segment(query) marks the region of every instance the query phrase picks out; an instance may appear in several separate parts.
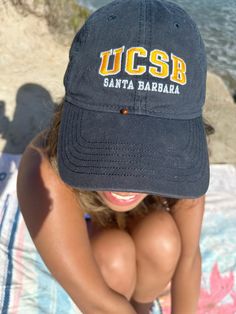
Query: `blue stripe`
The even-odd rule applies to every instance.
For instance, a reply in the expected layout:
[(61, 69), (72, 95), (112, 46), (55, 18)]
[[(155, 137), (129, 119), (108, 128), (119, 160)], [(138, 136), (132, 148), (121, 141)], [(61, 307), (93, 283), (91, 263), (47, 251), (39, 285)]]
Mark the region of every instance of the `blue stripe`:
[(12, 273), (13, 268), (12, 255), (12, 251), (14, 243), (17, 226), (19, 218), (19, 208), (17, 208), (12, 229), (9, 243), (8, 248), (8, 265), (6, 282), (5, 289), (5, 294), (3, 306), (3, 310), (2, 314), (7, 314), (8, 310), (9, 303), (10, 299), (10, 292), (12, 279), (13, 271)]
[(7, 209), (9, 201), (8, 203), (9, 199), (9, 195), (10, 196), (8, 193), (4, 204), (3, 211), (3, 215), (2, 220), (0, 226), (0, 237), (1, 235), (2, 230), (3, 226), (3, 223), (5, 219)]

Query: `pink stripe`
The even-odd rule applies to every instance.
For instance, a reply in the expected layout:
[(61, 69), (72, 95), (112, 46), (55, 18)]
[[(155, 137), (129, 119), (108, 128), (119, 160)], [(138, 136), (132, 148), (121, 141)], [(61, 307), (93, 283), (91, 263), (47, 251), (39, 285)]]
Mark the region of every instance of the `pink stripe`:
[[(14, 272), (14, 280), (17, 284), (17, 288), (13, 291), (14, 295), (12, 302), (11, 309), (15, 311), (17, 311), (19, 306), (20, 300), (23, 290), (23, 279), (24, 275), (23, 266), (23, 257), (24, 247), (25, 229), (26, 227), (21, 215), (20, 214), (18, 229), (16, 236), (17, 241), (14, 245), (18, 248), (17, 249), (14, 255), (14, 263), (17, 263), (17, 271)], [(16, 267), (13, 268), (16, 270)]]

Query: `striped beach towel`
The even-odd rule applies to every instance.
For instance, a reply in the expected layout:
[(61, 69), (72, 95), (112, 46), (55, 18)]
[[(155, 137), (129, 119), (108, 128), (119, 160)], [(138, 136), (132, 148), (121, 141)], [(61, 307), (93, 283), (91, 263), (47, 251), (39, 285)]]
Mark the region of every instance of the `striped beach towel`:
[[(0, 154), (0, 313), (5, 314), (72, 314), (81, 313), (65, 291), (52, 276), (39, 255), (32, 241), (19, 209), (16, 193), (16, 179), (18, 167), (21, 155)], [(206, 205), (201, 239), (202, 263), (202, 274), (201, 296), (199, 302), (198, 314), (236, 314), (236, 238), (236, 167), (232, 165), (212, 165), (210, 187), (207, 194)], [(153, 314), (170, 313), (170, 293), (168, 292), (156, 301), (153, 309)]]

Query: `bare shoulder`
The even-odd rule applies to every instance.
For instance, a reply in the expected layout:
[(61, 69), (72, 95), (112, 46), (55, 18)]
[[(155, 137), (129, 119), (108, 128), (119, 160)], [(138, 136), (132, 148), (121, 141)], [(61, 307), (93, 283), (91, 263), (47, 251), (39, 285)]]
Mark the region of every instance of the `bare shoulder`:
[(20, 205), (23, 211), (25, 207), (29, 207), (33, 203), (38, 203), (44, 206), (47, 204), (58, 203), (76, 206), (78, 205), (73, 192), (61, 179), (51, 165), (43, 147), (44, 133), (40, 133), (35, 137), (27, 147), (24, 152), (20, 163), (17, 181), (17, 193)]
[(61, 181), (57, 174), (53, 169), (45, 152), (43, 146), (44, 137), (45, 133), (40, 133), (29, 143), (24, 152), (20, 163), (18, 175), (18, 179), (22, 183), (27, 185), (27, 180), (31, 184), (39, 183), (39, 180), (46, 184), (49, 182), (53, 181), (56, 183)]
[(173, 207), (170, 212), (173, 218), (174, 219), (179, 230), (182, 241), (182, 256), (186, 256), (191, 257), (196, 256), (196, 252), (200, 251), (199, 250), (199, 245), (202, 225), (205, 208), (205, 195), (195, 199), (183, 199), (178, 201)]
[(190, 209), (199, 208), (204, 208), (205, 202), (205, 195), (204, 195), (197, 198), (191, 199), (179, 199), (171, 209), (172, 214), (173, 213), (177, 211), (183, 211), (181, 212), (192, 210)]

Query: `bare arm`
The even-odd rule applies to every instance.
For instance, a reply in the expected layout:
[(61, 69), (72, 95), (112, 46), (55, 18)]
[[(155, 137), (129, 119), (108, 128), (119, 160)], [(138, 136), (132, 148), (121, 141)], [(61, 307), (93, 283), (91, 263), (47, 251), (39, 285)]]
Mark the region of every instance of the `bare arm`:
[(136, 314), (130, 303), (125, 298), (109, 288), (106, 284), (102, 276), (93, 256), (82, 211), (79, 209), (73, 193), (60, 179), (54, 172), (45, 156), (38, 150), (29, 146), (24, 153), (20, 166), (17, 183), (17, 190), (20, 207), (25, 221), (35, 245), (48, 268), (56, 279), (68, 293), (75, 303), (84, 314), (118, 314), (122, 313), (127, 314)]
[(171, 213), (175, 221), (180, 232), (182, 244), (181, 256), (172, 280), (172, 314), (196, 314), (201, 282), (201, 256), (199, 244), (202, 222), (205, 204), (205, 196), (195, 199), (179, 200), (172, 210)]

